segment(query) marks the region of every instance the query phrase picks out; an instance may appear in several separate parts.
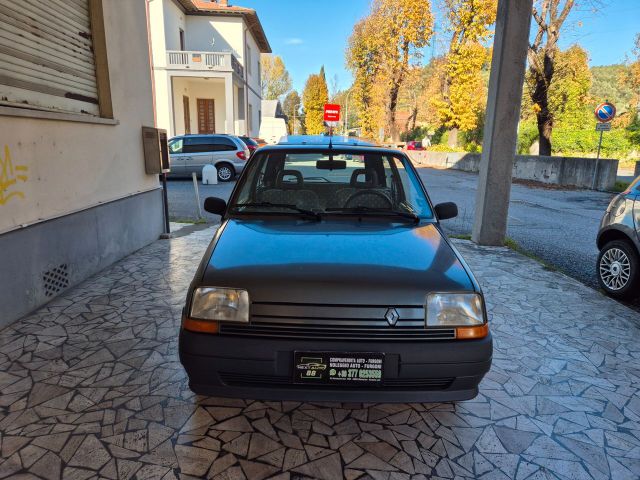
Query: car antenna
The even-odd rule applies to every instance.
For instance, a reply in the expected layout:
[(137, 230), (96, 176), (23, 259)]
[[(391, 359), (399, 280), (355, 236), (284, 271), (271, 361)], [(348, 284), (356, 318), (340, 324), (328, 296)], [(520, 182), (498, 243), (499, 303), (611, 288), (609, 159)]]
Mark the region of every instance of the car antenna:
[(332, 149), (332, 143), (333, 127), (330, 126), (329, 129), (329, 149)]

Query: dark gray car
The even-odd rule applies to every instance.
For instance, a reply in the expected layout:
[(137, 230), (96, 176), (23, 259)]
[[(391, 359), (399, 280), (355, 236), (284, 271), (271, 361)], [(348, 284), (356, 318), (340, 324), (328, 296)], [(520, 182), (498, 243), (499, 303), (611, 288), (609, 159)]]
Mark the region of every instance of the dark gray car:
[(222, 215), (222, 222), (203, 258), (188, 292), (180, 333), (179, 352), (193, 391), (199, 394), (250, 398), (348, 401), (445, 401), (469, 399), (477, 396), (479, 383), (491, 366), (492, 346), (483, 294), (475, 278), (440, 226), (440, 220), (457, 216), (457, 207), (449, 202), (433, 207), (417, 173), (406, 155), (398, 150), (346, 145), (283, 145), (262, 147), (253, 156), (234, 189), (228, 205), (222, 199), (208, 198), (204, 207), (210, 212)]
[(640, 297), (640, 176), (624, 191), (611, 201), (603, 218), (597, 240), (597, 245), (600, 251), (597, 266), (597, 274), (600, 285), (609, 294), (616, 297), (625, 298)]

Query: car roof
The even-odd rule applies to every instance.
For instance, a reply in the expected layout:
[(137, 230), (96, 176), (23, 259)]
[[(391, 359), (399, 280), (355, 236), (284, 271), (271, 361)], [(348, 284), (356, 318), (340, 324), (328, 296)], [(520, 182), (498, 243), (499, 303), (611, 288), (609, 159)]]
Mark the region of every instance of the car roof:
[(330, 148), (329, 143), (325, 144), (284, 144), (266, 145), (260, 148), (259, 152), (265, 153), (274, 152), (317, 152), (328, 153), (333, 152), (340, 153), (344, 152), (349, 153), (356, 153), (369, 154), (374, 153), (386, 155), (399, 155), (406, 156), (403, 152), (397, 149), (370, 145), (338, 144), (333, 144)]
[(373, 142), (356, 137), (343, 136), (335, 135), (331, 136), (327, 135), (288, 135), (282, 137), (278, 143), (280, 145), (304, 145), (327, 146), (331, 143), (333, 145), (367, 146), (376, 147), (377, 145)]

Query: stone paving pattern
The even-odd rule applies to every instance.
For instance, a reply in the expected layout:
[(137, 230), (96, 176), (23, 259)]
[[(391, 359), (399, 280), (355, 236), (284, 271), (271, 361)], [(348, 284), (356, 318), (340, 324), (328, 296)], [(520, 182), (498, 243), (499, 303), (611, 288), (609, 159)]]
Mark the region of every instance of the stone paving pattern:
[(640, 316), (594, 291), (506, 249), (479, 248), (466, 241), (456, 243), (476, 273), (486, 293), (495, 341), (494, 363), (476, 399), (455, 404), (350, 404), (246, 401), (203, 397), (191, 393), (177, 356), (177, 332), (185, 291), (212, 232), (211, 228), (167, 241), (159, 241), (122, 261), (0, 333), (0, 478), (87, 479), (179, 479), (207, 478), (260, 480), (264, 478), (375, 479), (451, 478), (582, 479), (640, 479)]

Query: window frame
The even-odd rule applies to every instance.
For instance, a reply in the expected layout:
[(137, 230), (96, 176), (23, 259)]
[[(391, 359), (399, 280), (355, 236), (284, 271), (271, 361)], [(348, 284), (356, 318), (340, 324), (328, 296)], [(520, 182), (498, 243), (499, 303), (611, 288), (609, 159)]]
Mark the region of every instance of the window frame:
[(0, 105), (0, 116), (35, 118), (39, 119), (63, 121), (107, 125), (118, 125), (119, 121), (114, 118), (109, 67), (108, 63), (106, 35), (104, 15), (104, 0), (86, 0), (89, 10), (90, 24), (94, 55), (95, 72), (98, 102), (99, 115), (65, 112), (60, 110), (41, 108), (30, 106), (26, 108), (4, 105)]

